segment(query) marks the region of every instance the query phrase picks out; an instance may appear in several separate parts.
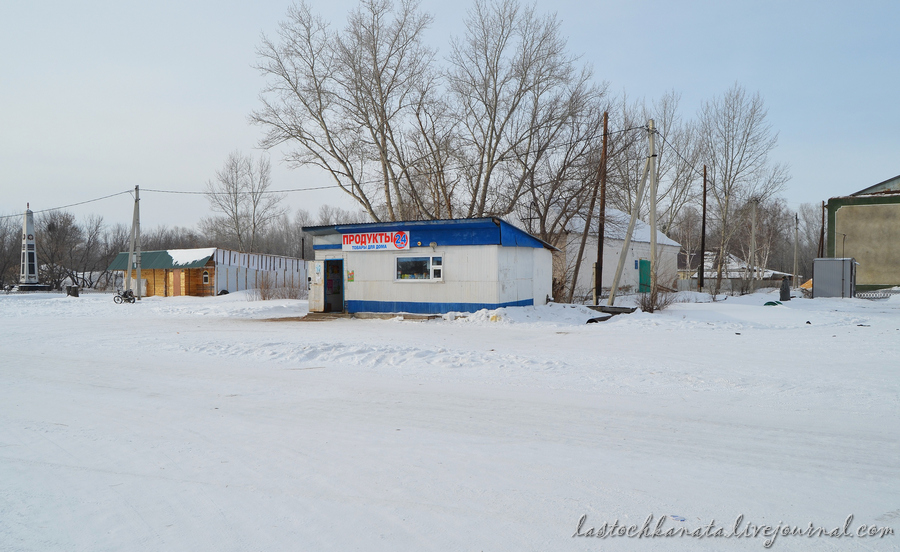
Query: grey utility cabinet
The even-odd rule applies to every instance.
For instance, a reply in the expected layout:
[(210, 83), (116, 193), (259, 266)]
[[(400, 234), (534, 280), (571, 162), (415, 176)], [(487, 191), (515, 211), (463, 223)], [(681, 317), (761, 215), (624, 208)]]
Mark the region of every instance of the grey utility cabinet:
[(858, 264), (854, 258), (815, 258), (813, 265), (813, 298), (826, 297), (832, 297), (851, 298), (855, 296), (856, 290), (856, 268)]

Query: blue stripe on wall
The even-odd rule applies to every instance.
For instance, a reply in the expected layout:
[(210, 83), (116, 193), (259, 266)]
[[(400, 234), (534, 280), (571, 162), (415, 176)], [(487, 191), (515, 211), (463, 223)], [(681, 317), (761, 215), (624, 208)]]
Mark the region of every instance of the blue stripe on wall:
[(519, 301), (496, 304), (478, 303), (441, 303), (427, 302), (381, 301), (347, 300), (346, 304), (348, 313), (369, 312), (429, 314), (442, 314), (450, 312), (473, 312), (483, 309), (491, 310), (503, 307), (530, 306), (534, 304), (533, 298)]

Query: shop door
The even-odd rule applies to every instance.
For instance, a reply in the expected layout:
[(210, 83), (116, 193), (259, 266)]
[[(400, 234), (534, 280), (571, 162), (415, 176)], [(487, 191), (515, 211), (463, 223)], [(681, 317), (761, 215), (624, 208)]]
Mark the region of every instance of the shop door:
[(308, 261), (307, 265), (308, 279), (309, 284), (308, 291), (309, 312), (325, 312), (325, 263), (322, 261)]
[(344, 308), (343, 259), (331, 259), (325, 261), (325, 299), (324, 312), (343, 312)]

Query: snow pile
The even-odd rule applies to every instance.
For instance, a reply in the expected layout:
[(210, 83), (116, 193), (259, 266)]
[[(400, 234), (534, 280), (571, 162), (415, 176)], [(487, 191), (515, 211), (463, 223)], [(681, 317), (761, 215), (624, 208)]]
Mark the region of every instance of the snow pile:
[(506, 307), (492, 310), (482, 309), (473, 313), (454, 312), (443, 316), (444, 320), (477, 325), (494, 324), (540, 324), (550, 326), (557, 326), (580, 325), (586, 324), (589, 320), (603, 315), (582, 305), (575, 305), (550, 303), (542, 306), (514, 307)]

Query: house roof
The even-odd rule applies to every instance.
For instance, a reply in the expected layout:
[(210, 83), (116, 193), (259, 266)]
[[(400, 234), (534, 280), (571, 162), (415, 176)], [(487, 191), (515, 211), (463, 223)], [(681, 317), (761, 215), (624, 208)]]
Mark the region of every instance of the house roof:
[[(199, 249), (179, 249), (141, 252), (141, 269), (177, 269), (200, 268), (204, 267), (215, 253), (216, 248), (203, 248)], [(118, 270), (127, 270), (129, 252), (121, 252), (113, 261), (107, 269), (111, 271)]]
[[(555, 247), (496, 217), (485, 218), (428, 220), (382, 222), (317, 226), (304, 227), (303, 231), (314, 236), (323, 236), (337, 234), (350, 234), (374, 232), (409, 231), (411, 247), (426, 246), (433, 242), (443, 245), (494, 245), (544, 248), (556, 251)], [(317, 245), (316, 248), (333, 248), (333, 245)]]
[(850, 196), (870, 195), (869, 194), (888, 192), (900, 192), (900, 175), (894, 177), (854, 193)]
[[(604, 230), (605, 238), (610, 239), (624, 240), (631, 215), (622, 211), (616, 209), (606, 208), (606, 222)], [(635, 221), (635, 226), (632, 235), (632, 242), (643, 242), (650, 243), (651, 231), (650, 225), (642, 220), (639, 219)], [(661, 245), (667, 245), (680, 247), (681, 245), (657, 229), (657, 243)]]
[[(750, 272), (749, 263), (731, 254), (727, 254), (725, 260), (725, 265), (723, 268), (723, 278), (742, 278), (747, 276)], [(704, 256), (704, 263), (705, 267), (704, 274), (704, 278), (716, 277), (717, 273), (717, 256), (715, 252), (707, 251)], [(762, 267), (757, 267), (758, 274), (761, 279), (766, 279), (779, 278), (785, 276), (792, 276), (792, 274), (766, 268)], [(695, 270), (693, 277), (698, 277), (699, 270)]]

